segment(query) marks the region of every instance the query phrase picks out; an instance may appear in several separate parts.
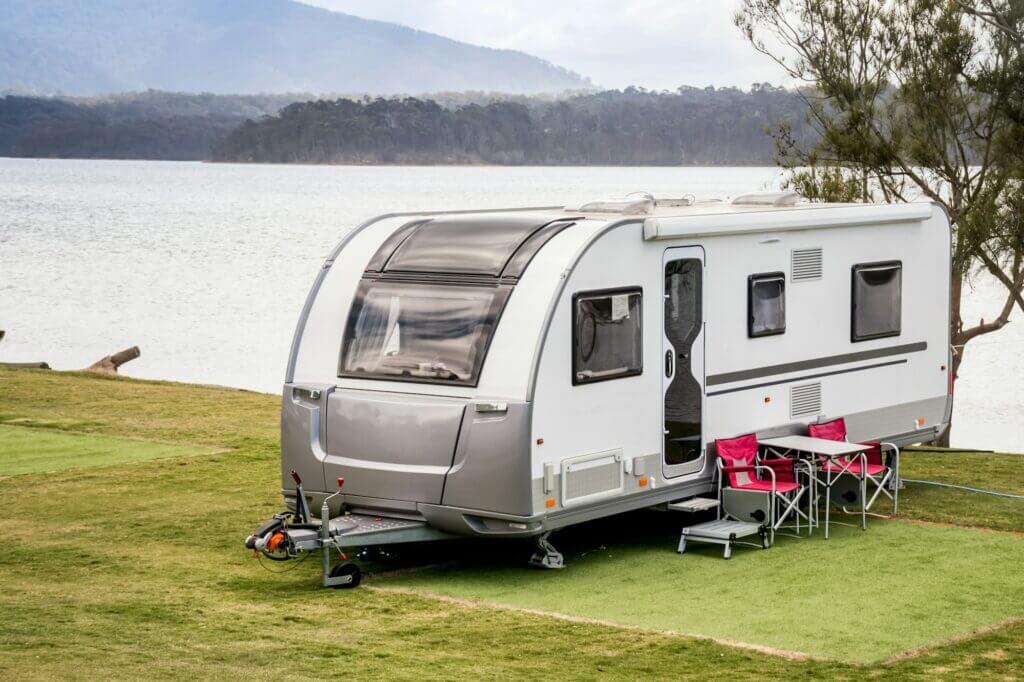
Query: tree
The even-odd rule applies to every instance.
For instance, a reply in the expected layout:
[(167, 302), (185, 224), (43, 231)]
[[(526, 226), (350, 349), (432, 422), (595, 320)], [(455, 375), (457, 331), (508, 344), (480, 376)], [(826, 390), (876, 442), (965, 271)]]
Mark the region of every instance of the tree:
[[(800, 86), (817, 139), (811, 145), (797, 141), (785, 125), (775, 131), (778, 161), (791, 172), (791, 184), (813, 200), (907, 201), (926, 197), (945, 207), (953, 226), (951, 320), (952, 374), (955, 381), (969, 341), (1005, 327), (1015, 306), (1024, 312), (1024, 110), (1021, 106), (1024, 72), (1020, 38), (1024, 24), (1024, 4), (1019, 0), (979, 0), (975, 3), (929, 0), (744, 0), (734, 19), (754, 48), (776, 61)], [(990, 274), (1005, 288), (1005, 300), (992, 317), (975, 322), (962, 319), (961, 305), (965, 288), (981, 272)]]

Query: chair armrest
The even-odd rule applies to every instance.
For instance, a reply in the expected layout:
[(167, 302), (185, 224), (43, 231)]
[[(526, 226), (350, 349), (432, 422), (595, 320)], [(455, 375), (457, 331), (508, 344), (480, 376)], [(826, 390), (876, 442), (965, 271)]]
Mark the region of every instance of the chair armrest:
[(793, 468), (795, 463), (794, 460), (787, 458), (774, 458), (772, 459), (765, 459), (761, 461), (762, 465), (772, 468), (778, 467), (783, 468)]
[(759, 467), (751, 465), (749, 466), (726, 466), (721, 468), (722, 472), (726, 473), (747, 472), (756, 471)]

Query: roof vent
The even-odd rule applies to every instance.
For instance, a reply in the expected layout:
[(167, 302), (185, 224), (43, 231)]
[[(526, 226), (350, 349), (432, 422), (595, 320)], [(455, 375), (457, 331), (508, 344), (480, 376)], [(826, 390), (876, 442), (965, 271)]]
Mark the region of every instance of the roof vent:
[(660, 198), (656, 199), (656, 205), (663, 207), (686, 207), (694, 205), (696, 198), (694, 194), (686, 194), (681, 197), (675, 198)]
[(791, 280), (795, 282), (802, 281), (809, 281), (822, 279), (823, 273), (823, 259), (822, 248), (793, 249), (791, 253), (791, 263), (792, 271)]
[(730, 202), (734, 205), (753, 206), (791, 207), (796, 205), (801, 198), (797, 192), (791, 191), (778, 191), (774, 192), (757, 192), (745, 194), (736, 197)]
[(653, 213), (655, 206), (655, 201), (652, 195), (638, 193), (634, 195), (621, 198), (613, 198), (586, 202), (575, 208), (567, 207), (567, 210), (584, 213), (616, 213), (626, 215), (644, 215)]
[(587, 202), (582, 204), (578, 207), (565, 207), (569, 211), (576, 211), (584, 213), (616, 213), (626, 215), (645, 215), (653, 213), (656, 207), (685, 207), (692, 206), (696, 200), (694, 195), (688, 194), (673, 198), (657, 198), (649, 192), (638, 191), (629, 194), (622, 198), (612, 198)]

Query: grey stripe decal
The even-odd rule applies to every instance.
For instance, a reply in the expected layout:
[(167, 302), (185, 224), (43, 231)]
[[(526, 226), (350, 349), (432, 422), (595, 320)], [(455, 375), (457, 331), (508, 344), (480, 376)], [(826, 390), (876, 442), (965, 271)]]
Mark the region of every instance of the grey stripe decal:
[(883, 367), (904, 364), (908, 363), (906, 359), (892, 361), (846, 369), (808, 375), (744, 386), (716, 391), (705, 394), (709, 397), (783, 384), (860, 371)]
[(706, 385), (711, 386), (813, 369), (915, 352), (927, 350), (927, 343), (923, 341), (904, 345), (825, 357), (752, 369), (713, 375), (706, 378)]

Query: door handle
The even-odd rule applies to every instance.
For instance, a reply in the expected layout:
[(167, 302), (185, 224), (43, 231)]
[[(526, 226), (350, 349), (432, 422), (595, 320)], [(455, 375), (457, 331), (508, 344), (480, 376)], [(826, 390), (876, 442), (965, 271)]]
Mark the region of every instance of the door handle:
[(666, 352), (665, 357), (665, 376), (670, 378), (673, 374), (674, 356), (672, 349)]

